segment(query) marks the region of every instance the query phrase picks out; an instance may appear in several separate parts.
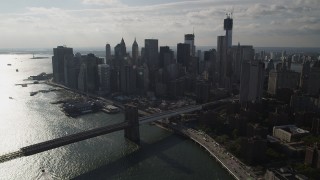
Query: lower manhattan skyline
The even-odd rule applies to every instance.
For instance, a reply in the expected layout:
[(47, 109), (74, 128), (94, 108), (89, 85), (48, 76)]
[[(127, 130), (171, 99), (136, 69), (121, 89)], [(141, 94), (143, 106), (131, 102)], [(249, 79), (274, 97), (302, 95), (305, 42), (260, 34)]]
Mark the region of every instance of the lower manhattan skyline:
[(146, 1), (142, 0), (133, 2), (125, 0), (71, 0), (67, 2), (60, 0), (52, 2), (47, 0), (41, 1), (32, 0), (25, 2), (14, 0), (9, 3), (1, 1), (0, 6), (1, 33), (0, 37), (4, 43), (0, 47), (1, 48), (48, 48), (63, 44), (74, 47), (100, 47), (107, 43), (115, 45), (122, 37), (129, 42), (133, 42), (136, 37), (138, 44), (143, 44), (144, 39), (159, 39), (159, 46), (167, 45), (174, 46), (183, 40), (182, 34), (192, 33), (194, 28), (195, 38), (195, 45), (200, 46), (216, 46), (217, 36), (224, 35), (223, 25), (221, 19), (225, 18), (225, 13), (233, 11), (234, 26), (233, 31), (233, 46), (238, 43), (245, 44), (251, 44), (257, 47), (319, 47), (320, 43), (319, 33), (320, 29), (319, 24), (320, 2), (316, 0), (286, 0), (279, 2), (274, 0), (260, 1), (247, 0), (243, 1), (236, 0), (230, 1), (208, 1), (204, 0), (190, 1)]
[(219, 179), (228, 180), (272, 180), (276, 179), (307, 180), (320, 180), (320, 0), (159, 0), (30, 0), (26, 1), (12, 0), (7, 2), (0, 2), (0, 58), (0, 106), (0, 176), (0, 180), (33, 179), (57, 179), (160, 180), (164, 179), (203, 180)]

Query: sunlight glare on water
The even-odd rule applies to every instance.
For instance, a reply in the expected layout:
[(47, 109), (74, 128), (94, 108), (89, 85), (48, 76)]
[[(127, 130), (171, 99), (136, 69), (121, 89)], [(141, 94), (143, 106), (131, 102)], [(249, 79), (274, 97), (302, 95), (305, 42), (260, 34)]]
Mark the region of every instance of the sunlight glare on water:
[[(0, 179), (10, 180), (21, 179), (41, 179), (41, 168), (58, 179), (69, 179), (77, 177), (81, 179), (125, 179), (165, 179), (169, 177), (175, 179), (206, 179), (214, 177), (214, 179), (232, 179), (208, 154), (191, 141), (172, 134), (153, 126), (145, 125), (140, 127), (142, 145), (140, 149), (137, 145), (125, 139), (122, 131), (117, 132), (83, 141), (34, 155), (11, 160), (0, 164)], [(33, 54), (0, 54), (0, 139), (0, 155), (17, 151), (22, 147), (90, 129), (117, 123), (124, 121), (123, 113), (112, 115), (101, 113), (91, 114), (75, 118), (70, 118), (64, 115), (59, 106), (51, 103), (67, 96), (64, 92), (39, 93), (34, 96), (30, 96), (30, 91), (47, 90), (53, 87), (43, 84), (33, 84), (23, 87), (14, 85), (20, 83), (31, 83), (24, 80), (33, 75), (37, 75), (43, 72), (52, 73), (51, 54), (40, 55), (49, 57), (45, 59), (31, 59)]]

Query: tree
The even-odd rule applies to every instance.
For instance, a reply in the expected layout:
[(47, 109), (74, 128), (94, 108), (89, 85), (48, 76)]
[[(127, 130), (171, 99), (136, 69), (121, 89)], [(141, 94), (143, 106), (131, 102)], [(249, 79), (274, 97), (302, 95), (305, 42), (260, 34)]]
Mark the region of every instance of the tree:
[(228, 139), (229, 138), (227, 134), (226, 136), (225, 134), (221, 136), (218, 136), (216, 140), (217, 141), (221, 144), (224, 144)]
[(237, 139), (238, 138), (239, 130), (238, 129), (234, 129), (232, 132), (232, 135), (233, 139)]

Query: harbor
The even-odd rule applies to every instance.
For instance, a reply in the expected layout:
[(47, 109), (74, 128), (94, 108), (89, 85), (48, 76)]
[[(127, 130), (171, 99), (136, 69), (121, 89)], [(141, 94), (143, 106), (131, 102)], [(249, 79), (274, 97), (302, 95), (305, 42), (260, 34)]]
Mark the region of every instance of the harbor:
[(30, 96), (33, 96), (39, 93), (46, 93), (58, 91), (61, 91), (63, 89), (54, 88), (50, 88), (47, 90), (42, 90), (30, 92)]
[(32, 85), (43, 84), (43, 82), (35, 81), (33, 82), (27, 83), (23, 83), (15, 84), (15, 86), (19, 86), (26, 87), (29, 85)]
[(51, 86), (60, 88), (73, 94), (77, 98), (68, 99), (64, 99), (53, 102), (50, 103), (53, 104), (62, 104), (61, 108), (64, 113), (68, 116), (73, 117), (78, 117), (78, 116), (90, 113), (103, 112), (109, 114), (115, 114), (120, 113), (122, 108), (123, 110), (123, 105), (105, 98), (95, 95), (81, 92), (76, 90), (71, 89), (59, 84), (50, 81), (46, 81), (45, 83)]

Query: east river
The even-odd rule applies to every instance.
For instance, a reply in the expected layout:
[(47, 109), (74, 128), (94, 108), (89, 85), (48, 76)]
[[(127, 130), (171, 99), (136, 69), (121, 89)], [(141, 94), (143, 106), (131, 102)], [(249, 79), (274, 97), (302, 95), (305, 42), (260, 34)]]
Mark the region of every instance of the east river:
[[(154, 180), (159, 179), (233, 179), (229, 174), (205, 151), (192, 141), (150, 125), (144, 125), (140, 127), (141, 145), (139, 146), (125, 139), (122, 131), (117, 132), (83, 141), (31, 156), (17, 159), (0, 164), (0, 179), (43, 179), (42, 168), (55, 179), (131, 179), (150, 179)], [(44, 59), (31, 59), (33, 54), (0, 54), (0, 155), (19, 150), (19, 148), (74, 133), (123, 121), (124, 117), (122, 113), (114, 115), (99, 113), (73, 118), (66, 117), (60, 110), (59, 105), (50, 103), (65, 97), (65, 93), (57, 91), (46, 93), (40, 93), (31, 97), (29, 92), (53, 88), (44, 84), (31, 85), (27, 87), (15, 86), (15, 84), (30, 82), (23, 80), (32, 75), (36, 75), (42, 72), (52, 73), (51, 54), (35, 55), (49, 57)]]

